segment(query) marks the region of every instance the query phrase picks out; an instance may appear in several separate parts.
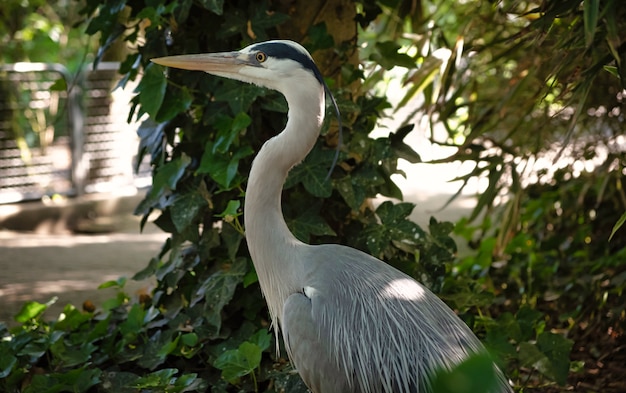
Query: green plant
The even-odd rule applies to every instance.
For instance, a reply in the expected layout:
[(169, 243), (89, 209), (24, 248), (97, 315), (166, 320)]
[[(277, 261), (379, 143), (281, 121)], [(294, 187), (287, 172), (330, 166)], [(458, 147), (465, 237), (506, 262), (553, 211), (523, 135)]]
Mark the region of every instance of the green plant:
[[(166, 70), (149, 62), (150, 58), (173, 53), (230, 50), (251, 41), (277, 36), (276, 26), (289, 18), (260, 2), (106, 2), (87, 1), (84, 14), (89, 17), (88, 34), (100, 33), (100, 55), (119, 38), (138, 46), (121, 64), (122, 84), (141, 75), (129, 117), (149, 115), (139, 128), (140, 156), (146, 156), (153, 166), (153, 183), (137, 210), (144, 223), (156, 212), (156, 225), (171, 235), (159, 254), (134, 279), (156, 277), (156, 289), (136, 303), (123, 292), (123, 282), (108, 282), (103, 286), (119, 286), (120, 293), (95, 313), (84, 313), (68, 305), (61, 319), (48, 323), (39, 318), (42, 305), (31, 303), (19, 317), (23, 325), (13, 330), (4, 329), (2, 354), (8, 355), (2, 368), (4, 389), (37, 391), (46, 385), (50, 391), (203, 391), (210, 386), (212, 391), (307, 391), (297, 375), (293, 374), (282, 348), (269, 339), (267, 312), (243, 237), (241, 217), (246, 177), (254, 152), (285, 122), (285, 100), (273, 92), (196, 73)], [(401, 192), (391, 179), (399, 157), (417, 159), (416, 154), (402, 140), (410, 129), (403, 129), (390, 138), (371, 139), (369, 135), (387, 104), (385, 99), (352, 90), (329, 78), (338, 99), (344, 122), (340, 163), (325, 180), (337, 144), (337, 124), (327, 120), (317, 146), (304, 162), (291, 172), (285, 187), (285, 214), (289, 227), (300, 239), (313, 243), (336, 241), (363, 249), (423, 279), (437, 289), (456, 248), (449, 236), (453, 225), (432, 220), (429, 233), (408, 220), (412, 204), (386, 202), (374, 208), (370, 199), (378, 195), (401, 198)], [(335, 42), (323, 24), (316, 24), (305, 44), (313, 50), (334, 47), (333, 55), (345, 59), (355, 43)], [(337, 69), (348, 84), (358, 80), (359, 72), (354, 68)]]

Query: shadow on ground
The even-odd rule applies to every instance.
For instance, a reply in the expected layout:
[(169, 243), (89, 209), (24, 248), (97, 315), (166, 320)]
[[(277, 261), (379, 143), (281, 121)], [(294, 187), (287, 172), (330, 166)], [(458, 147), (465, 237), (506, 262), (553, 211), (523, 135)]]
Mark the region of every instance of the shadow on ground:
[(66, 304), (70, 303), (80, 308), (84, 300), (90, 300), (98, 307), (105, 300), (115, 296), (115, 289), (96, 289), (101, 283), (124, 276), (128, 278), (126, 290), (130, 295), (149, 290), (151, 283), (147, 281), (137, 282), (130, 280), (134, 273), (144, 268), (152, 257), (157, 255), (166, 237), (164, 233), (154, 233), (139, 234), (139, 223), (134, 232), (87, 235), (68, 234), (64, 235), (46, 235), (7, 231), (0, 231), (0, 268), (3, 272), (0, 276), (0, 321), (11, 322), (25, 301), (33, 300), (44, 303), (55, 297), (59, 297), (45, 314), (46, 319), (56, 319)]

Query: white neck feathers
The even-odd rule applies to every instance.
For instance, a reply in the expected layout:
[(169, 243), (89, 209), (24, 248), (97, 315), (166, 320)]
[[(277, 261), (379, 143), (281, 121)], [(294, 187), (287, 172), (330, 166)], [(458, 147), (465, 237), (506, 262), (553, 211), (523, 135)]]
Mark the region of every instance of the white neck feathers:
[(282, 214), (281, 203), (282, 188), (289, 170), (304, 159), (316, 143), (324, 116), (325, 100), (323, 87), (311, 76), (303, 81), (296, 91), (292, 84), (289, 88), (277, 89), (285, 95), (289, 107), (288, 120), (285, 128), (281, 133), (267, 141), (260, 150), (252, 165), (247, 187), (244, 211), (244, 217), (248, 247), (259, 278), (260, 285), (269, 307), (273, 325), (278, 330), (277, 318), (281, 318), (283, 305), (287, 297), (295, 291), (303, 290), (298, 280), (301, 260), (298, 256), (303, 245), (289, 231)]

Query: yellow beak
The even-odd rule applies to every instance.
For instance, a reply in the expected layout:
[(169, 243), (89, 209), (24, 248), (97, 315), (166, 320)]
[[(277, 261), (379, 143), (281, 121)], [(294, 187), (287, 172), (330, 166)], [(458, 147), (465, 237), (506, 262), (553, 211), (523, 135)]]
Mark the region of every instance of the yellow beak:
[(248, 55), (242, 54), (238, 52), (222, 52), (220, 53), (198, 54), (171, 56), (156, 58), (150, 60), (157, 64), (170, 67), (188, 70), (194, 70), (208, 72), (225, 72), (232, 73), (237, 71), (242, 67), (246, 65), (252, 65), (248, 59)]

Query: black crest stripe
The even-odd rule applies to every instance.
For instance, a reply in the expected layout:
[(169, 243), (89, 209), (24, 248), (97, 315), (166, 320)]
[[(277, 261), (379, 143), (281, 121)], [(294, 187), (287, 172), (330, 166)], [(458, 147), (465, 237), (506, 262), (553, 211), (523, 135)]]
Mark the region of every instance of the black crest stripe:
[(270, 42), (266, 43), (261, 43), (254, 46), (252, 49), (262, 51), (268, 56), (281, 59), (289, 59), (301, 64), (303, 68), (310, 70), (321, 84), (324, 84), (322, 75), (312, 59), (307, 55), (285, 43)]

